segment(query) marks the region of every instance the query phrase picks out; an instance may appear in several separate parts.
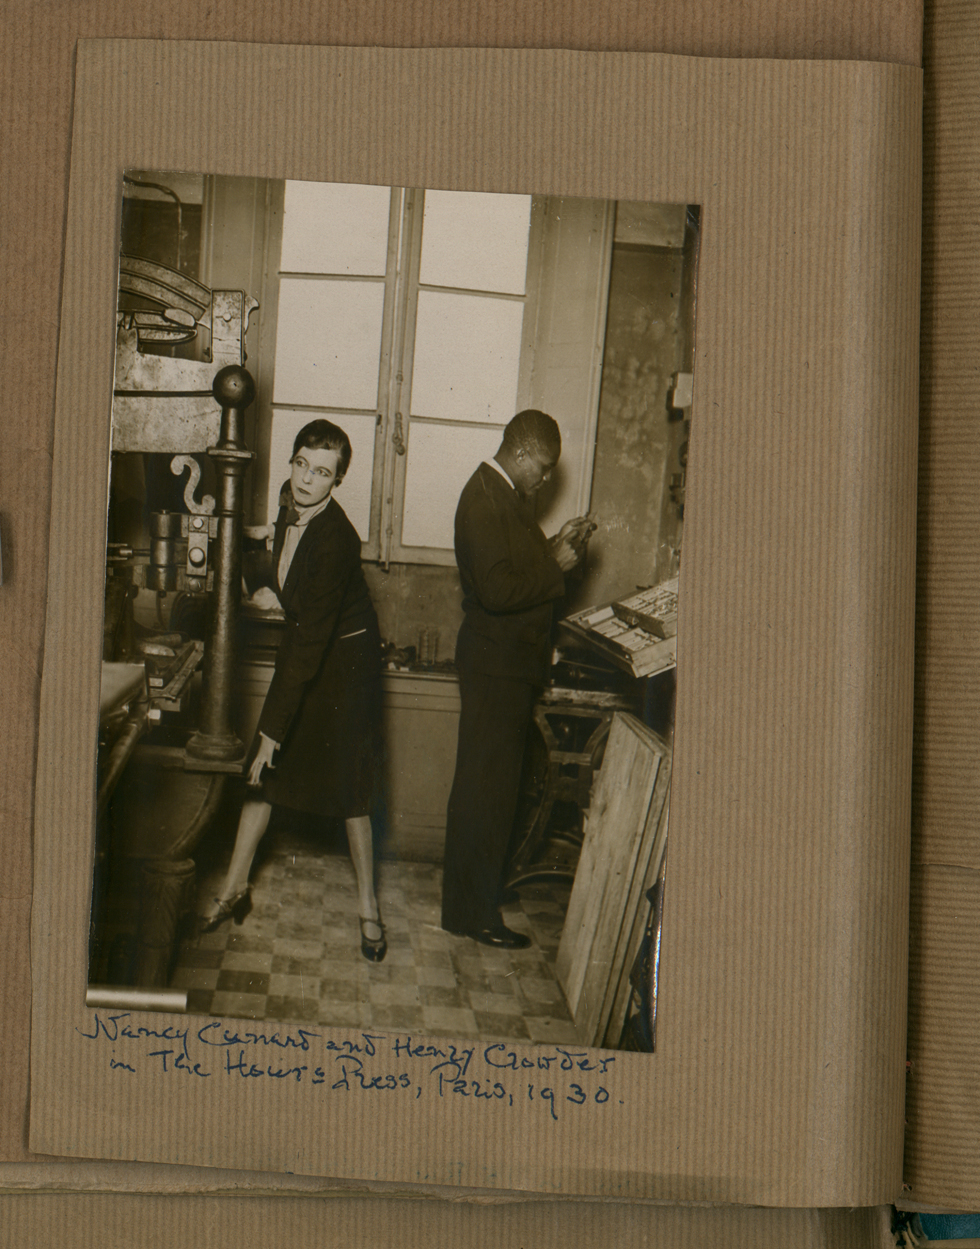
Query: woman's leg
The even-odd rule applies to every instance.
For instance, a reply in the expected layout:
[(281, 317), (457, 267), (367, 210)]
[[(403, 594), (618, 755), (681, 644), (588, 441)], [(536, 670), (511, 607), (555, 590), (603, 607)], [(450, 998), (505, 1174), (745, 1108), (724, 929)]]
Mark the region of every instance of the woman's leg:
[[(379, 910), (374, 887), (374, 862), (372, 829), (369, 815), (346, 819), (347, 835), (357, 883), (359, 916), (364, 919), (378, 921)], [(382, 933), (380, 924), (368, 924), (365, 934), (370, 940), (380, 940)]]
[(255, 853), (268, 825), (272, 809), (271, 804), (257, 800), (247, 800), (242, 809), (231, 861), (223, 886), (219, 894), (220, 900), (226, 901), (238, 895), (246, 889), (251, 868)]
[(270, 803), (248, 799), (242, 809), (231, 861), (224, 881), (217, 894), (198, 918), (199, 932), (210, 933), (232, 917), (239, 924), (251, 909), (251, 897), (247, 891), (249, 875), (255, 852), (268, 824), (272, 808)]

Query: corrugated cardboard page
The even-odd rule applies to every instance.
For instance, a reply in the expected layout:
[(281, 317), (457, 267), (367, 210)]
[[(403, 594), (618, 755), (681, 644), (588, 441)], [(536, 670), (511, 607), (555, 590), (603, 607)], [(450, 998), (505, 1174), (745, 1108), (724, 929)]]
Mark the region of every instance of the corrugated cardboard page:
[[(919, 166), (919, 72), (883, 65), (696, 61), (658, 56), (352, 50), (108, 42), (79, 46), (60, 354), (48, 611), (37, 786), (31, 1144), (35, 1151), (496, 1189), (793, 1205), (877, 1203), (896, 1191), (902, 1137), (911, 697)], [(550, 1098), (535, 1100), (523, 1073), (541, 1055), (515, 1046), (505, 1104), (440, 1095), (432, 1056), (394, 1035), (377, 1046), (376, 1075), (396, 1077), (391, 1097), (311, 1080), (241, 1080), (193, 1040), (192, 1074), (142, 1059), (131, 1073), (83, 1003), (108, 432), (120, 177), (127, 167), (700, 203), (702, 212), (696, 376), (682, 592), (668, 905), (665, 909), (657, 1055), (594, 1055), (580, 1096), (557, 1067)], [(477, 1050), (467, 1076), (486, 1079), (493, 1065)]]
[(230, 39), (320, 45), (562, 47), (738, 57), (873, 60), (918, 66), (921, 56), (922, 5), (915, 0), (857, 3), (848, 0), (762, 0), (707, 9), (676, 0), (638, 7), (628, 1), (497, 0), (492, 4), (447, 0), (419, 5), (396, 0), (342, 7), (297, 0), (276, 5), (257, 0), (220, 0), (204, 8), (192, 0), (176, 0), (165, 6), (138, 0), (120, 6), (85, 0), (57, 8), (10, 0), (3, 29), (5, 59), (0, 116), (7, 167), (2, 186), (5, 240), (1, 297), (6, 323), (23, 327), (5, 358), (4, 453), (0, 460), (4, 581), (0, 604), (4, 706), (19, 729), (4, 738), (2, 771), (3, 845), (7, 871), (4, 896), (3, 1009), (8, 1039), (0, 1082), (0, 1156), (25, 1158), (30, 998), (29, 931), (34, 774), (46, 579), (54, 383), (75, 48), (79, 37)]
[(681, 1249), (698, 1249), (708, 1243), (722, 1243), (729, 1249), (754, 1249), (769, 1244), (788, 1249), (876, 1249), (890, 1242), (882, 1238), (888, 1214), (875, 1210), (669, 1209), (594, 1202), (577, 1208), (572, 1202), (523, 1202), (498, 1205), (426, 1202), (341, 1195), (323, 1201), (294, 1196), (198, 1197), (191, 1196), (62, 1194), (43, 1196), (25, 1195), (8, 1205), (7, 1243), (14, 1245), (56, 1244), (70, 1225), (73, 1245), (89, 1249), (113, 1238), (125, 1244), (139, 1226), (140, 1244), (152, 1249), (172, 1244), (177, 1236), (184, 1244), (248, 1245), (265, 1243), (302, 1244), (314, 1238), (320, 1244), (361, 1246), (396, 1243), (406, 1249), (428, 1249), (433, 1245), (533, 1245), (538, 1249), (559, 1249), (565, 1245), (611, 1244), (628, 1241), (652, 1244), (667, 1242)]
[(48, 518), (61, 263), (76, 40), (86, 37), (232, 39), (320, 45), (565, 47), (701, 55), (870, 60), (918, 65), (921, 55), (922, 6), (914, 0), (856, 3), (847, 0), (765, 0), (707, 8), (672, 0), (651, 7), (622, 1), (497, 0), (492, 4), (447, 0), (419, 5), (396, 0), (342, 7), (296, 1), (272, 5), (259, 0), (221, 0), (205, 8), (190, 0), (175, 0), (166, 7), (139, 0), (121, 6), (86, 0), (56, 8), (9, 0), (2, 32), (5, 51), (0, 127), (7, 166), (1, 189), (4, 228), (2, 304), (6, 324), (22, 326), (5, 358), (4, 450), (0, 462), (4, 580), (0, 604), (4, 706), (19, 729), (5, 736), (0, 781), (3, 815), (5, 941), (2, 948), (3, 1011), (8, 1039), (0, 1082), (0, 1157), (25, 1158), (30, 996), (29, 932), (34, 774), (46, 587)]
[(910, 953), (909, 1074), (904, 1198), (915, 1203), (974, 1211), (980, 1206), (980, 1173), (977, 1166), (980, 1047), (977, 934), (980, 911), (980, 770), (977, 765), (978, 670), (978, 567), (980, 535), (976, 485), (980, 469), (975, 388), (980, 267), (974, 202), (980, 144), (969, 110), (980, 84), (980, 67), (964, 41), (972, 38), (975, 16), (968, 4), (940, 3), (929, 13), (927, 63), (930, 79), (924, 125), (925, 171), (923, 236), (922, 389), (917, 610), (917, 668)]

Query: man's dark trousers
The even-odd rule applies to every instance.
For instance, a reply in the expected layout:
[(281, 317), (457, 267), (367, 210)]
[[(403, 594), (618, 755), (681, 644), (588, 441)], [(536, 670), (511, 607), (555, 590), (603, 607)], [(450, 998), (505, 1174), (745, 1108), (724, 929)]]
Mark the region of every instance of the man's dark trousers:
[(528, 681), (471, 671), (461, 664), (459, 672), (461, 707), (456, 770), (448, 807), (442, 919), (443, 929), (472, 932), (500, 924), (498, 905), (504, 863), (517, 806), (526, 738), (538, 689)]

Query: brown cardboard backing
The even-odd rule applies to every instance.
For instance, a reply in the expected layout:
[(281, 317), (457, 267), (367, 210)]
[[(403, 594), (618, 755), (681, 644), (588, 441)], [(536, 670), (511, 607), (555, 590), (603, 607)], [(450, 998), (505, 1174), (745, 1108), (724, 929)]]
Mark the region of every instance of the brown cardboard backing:
[(71, 1228), (71, 1245), (84, 1249), (115, 1243), (159, 1249), (178, 1243), (225, 1249), (254, 1244), (347, 1246), (358, 1249), (395, 1245), (400, 1249), (430, 1249), (434, 1246), (532, 1246), (536, 1249), (559, 1249), (626, 1244), (697, 1249), (709, 1244), (735, 1249), (757, 1249), (765, 1244), (787, 1249), (876, 1249), (889, 1243), (879, 1238), (888, 1213), (874, 1209), (793, 1211), (756, 1209), (632, 1207), (616, 1203), (530, 1202), (494, 1204), (434, 1203), (349, 1195), (314, 1197), (253, 1195), (230, 1200), (213, 1196), (78, 1195), (22, 1196), (7, 1202), (4, 1244), (43, 1246), (63, 1244), (66, 1228)]
[[(920, 73), (912, 68), (840, 62), (765, 62), (566, 52), (384, 51), (139, 41), (79, 45), (60, 337), (48, 597), (36, 792), (31, 1143), (36, 1152), (529, 1192), (798, 1206), (880, 1203), (897, 1190), (902, 1135), (908, 860), (918, 247)], [(671, 895), (664, 922), (657, 1056), (620, 1055), (589, 1104), (552, 1118), (518, 1094), (512, 1106), (437, 1098), (424, 1063), (394, 1052), (419, 1096), (385, 1103), (297, 1083), (189, 1079), (146, 1069), (135, 1080), (111, 1069), (110, 1045), (87, 1039), (94, 1017), (82, 1007), (94, 713), (97, 688), (119, 179), (124, 167), (201, 169), (226, 173), (693, 202), (702, 204), (697, 360), (678, 668), (677, 730), (671, 816)]]
[[(848, 0), (768, 1), (696, 7), (683, 0), (640, 6), (629, 0), (474, 3), (463, 0), (335, 6), (301, 3), (269, 4), (264, 0), (221, 0), (206, 7), (184, 0), (162, 6), (138, 0), (123, 5), (84, 0), (69, 5), (39, 6), (28, 0), (5, 0), (0, 32), (5, 70), (0, 77), (0, 145), (7, 156), (0, 192), (4, 239), (0, 292), (5, 330), (0, 509), (4, 578), (0, 594), (0, 685), (6, 722), (17, 727), (3, 736), (0, 776), (0, 830), (5, 868), (2, 889), (4, 924), (0, 994), (5, 1039), (0, 1077), (0, 1158), (25, 1159), (30, 994), (29, 933), (34, 766), (47, 567), (47, 534), (62, 241), (67, 185), (74, 47), (77, 38), (103, 36), (266, 40), (286, 43), (589, 47), (735, 56), (830, 57), (920, 63), (922, 5), (916, 0), (886, 5)], [(0, 1174), (12, 1187), (115, 1189), (103, 1166), (83, 1163), (60, 1166), (39, 1160), (5, 1165)], [(42, 1243), (42, 1228), (56, 1226), (60, 1243), (66, 1207), (44, 1197), (26, 1206), (4, 1199), (8, 1243)], [(121, 1165), (132, 1191), (182, 1187), (188, 1173), (161, 1167)], [(802, 1213), (789, 1225), (759, 1234), (751, 1243), (817, 1244), (811, 1214)], [(649, 1207), (639, 1206), (624, 1221), (633, 1240), (650, 1230)], [(430, 1243), (457, 1243), (455, 1234), (444, 1241), (441, 1216), (429, 1205)], [(957, 6), (941, 0), (929, 10), (936, 31)], [(145, 1229), (159, 1225), (139, 1202), (125, 1212)], [(593, 1227), (569, 1202), (570, 1219), (562, 1235)], [(477, 1242), (482, 1221), (467, 1226), (463, 1240)], [(173, 1197), (166, 1207), (167, 1218), (185, 1217)], [(108, 1198), (95, 1217), (110, 1218), (115, 1199)], [(196, 1240), (195, 1206), (184, 1239)], [(289, 1177), (267, 1177), (272, 1183), (291, 1183)], [(251, 1243), (246, 1229), (235, 1243)]]
[(971, 113), (980, 88), (980, 63), (965, 40), (974, 38), (976, 12), (961, 0), (948, 0), (928, 15), (926, 47), (927, 88), (924, 120), (923, 298), (916, 675), (907, 1112), (904, 1201), (970, 1211), (980, 1209), (980, 1081), (980, 1007), (977, 996), (980, 917), (980, 779), (976, 728), (980, 711), (980, 638), (976, 624), (980, 607), (980, 520), (977, 503), (980, 457), (976, 403), (977, 311), (980, 288), (980, 233), (974, 211), (980, 143)]

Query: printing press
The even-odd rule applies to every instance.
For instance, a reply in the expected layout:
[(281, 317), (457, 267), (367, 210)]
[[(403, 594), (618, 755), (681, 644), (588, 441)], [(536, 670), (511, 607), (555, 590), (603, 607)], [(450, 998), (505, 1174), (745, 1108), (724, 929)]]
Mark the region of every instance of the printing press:
[[(195, 877), (194, 850), (219, 808), (228, 775), (241, 775), (246, 746), (235, 731), (236, 617), (241, 596), (245, 474), (253, 457), (244, 442), (244, 414), (255, 395), (255, 383), (245, 367), (245, 333), (258, 301), (239, 290), (212, 290), (174, 269), (139, 257), (121, 256), (112, 417), (111, 497), (105, 604), (95, 867), (90, 954), (90, 982), (153, 989), (167, 985), (170, 964)], [(119, 897), (131, 898), (130, 923), (119, 921)], [(128, 514), (131, 522), (123, 535), (113, 531)]]

